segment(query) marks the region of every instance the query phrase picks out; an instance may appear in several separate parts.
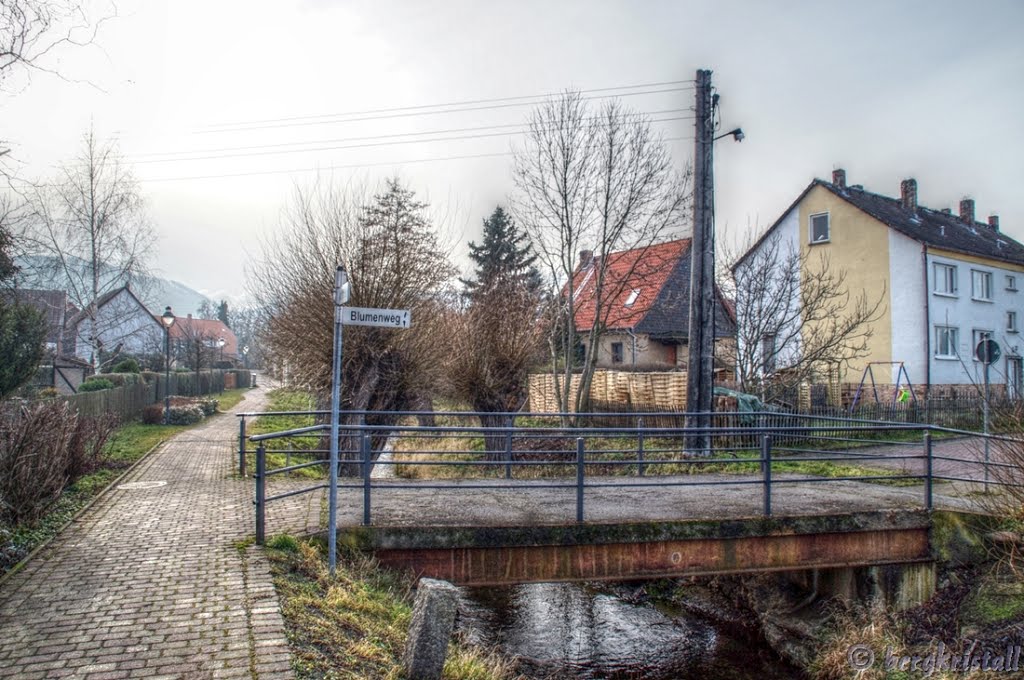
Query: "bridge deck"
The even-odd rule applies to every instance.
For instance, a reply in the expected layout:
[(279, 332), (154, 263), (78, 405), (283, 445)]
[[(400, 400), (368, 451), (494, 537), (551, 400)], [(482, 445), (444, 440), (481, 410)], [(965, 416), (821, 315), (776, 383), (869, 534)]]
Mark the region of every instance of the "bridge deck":
[[(442, 481), (429, 482), (373, 480), (371, 522), (375, 526), (512, 526), (575, 523), (575, 488), (543, 488), (553, 482), (571, 484), (573, 480), (516, 481), (517, 488), (500, 488), (504, 480)], [(599, 523), (754, 517), (763, 513), (763, 489), (758, 476), (728, 474), (648, 478), (659, 486), (601, 487), (603, 481), (644, 483), (642, 479), (588, 477), (585, 493), (585, 521)], [(776, 474), (772, 487), (772, 509), (775, 516), (815, 515), (895, 509), (920, 509), (924, 507), (924, 485), (900, 487), (866, 482), (826, 480), (793, 484), (791, 480), (807, 480), (807, 475)], [(934, 506), (948, 509), (971, 510), (970, 484), (936, 484)], [(362, 524), (363, 489), (340, 489), (339, 494), (339, 526), (356, 526)], [(274, 504), (268, 506), (268, 532), (282, 531), (274, 526)], [(702, 486), (660, 486), (667, 481), (698, 483)]]

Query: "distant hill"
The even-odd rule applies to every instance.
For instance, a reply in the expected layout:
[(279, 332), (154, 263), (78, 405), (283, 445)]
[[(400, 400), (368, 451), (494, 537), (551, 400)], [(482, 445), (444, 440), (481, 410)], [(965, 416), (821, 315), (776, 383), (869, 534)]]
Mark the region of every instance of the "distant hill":
[[(203, 302), (214, 303), (207, 296), (180, 282), (159, 277), (143, 277), (138, 281), (133, 283), (131, 287), (154, 314), (160, 315), (168, 304), (178, 316), (194, 314)], [(18, 278), (19, 287), (58, 290), (68, 289), (67, 279), (61, 274), (55, 274), (52, 265), (52, 258), (45, 256), (29, 256), (16, 258), (16, 263), (21, 269)]]

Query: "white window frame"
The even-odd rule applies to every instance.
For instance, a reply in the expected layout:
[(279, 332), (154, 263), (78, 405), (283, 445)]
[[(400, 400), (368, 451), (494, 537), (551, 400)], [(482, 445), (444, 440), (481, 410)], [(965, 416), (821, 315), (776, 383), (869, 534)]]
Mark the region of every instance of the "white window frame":
[[(942, 325), (935, 325), (935, 343), (934, 354), (935, 358), (946, 359), (954, 359), (958, 358), (958, 353), (959, 331), (958, 327)], [(946, 341), (947, 349), (952, 351), (952, 353), (941, 353), (943, 342), (941, 337), (946, 336)]]
[(637, 289), (633, 289), (630, 294), (628, 298), (624, 304), (627, 307), (631, 307), (635, 303), (639, 296), (641, 291)]
[(1018, 290), (1016, 281), (1017, 279), (1016, 275), (1006, 275), (1006, 283), (1005, 290), (1012, 292), (1017, 292)]
[(1016, 311), (1012, 310), (1007, 310), (1007, 326), (1006, 331), (1009, 333), (1019, 333), (1018, 320), (1018, 316)]
[[(972, 300), (984, 302), (992, 302), (993, 287), (992, 285), (993, 279), (992, 272), (971, 268), (971, 292)], [(987, 288), (987, 290), (978, 291), (979, 283), (981, 288)], [(987, 292), (987, 296), (981, 295)]]
[[(830, 213), (826, 211), (827, 212), (816, 213), (809, 216), (808, 231), (810, 245), (814, 245), (831, 242), (831, 226)], [(815, 219), (820, 217), (825, 217), (826, 221), (826, 234), (825, 238), (819, 239), (815, 239), (814, 228), (814, 223)]]
[[(958, 297), (958, 267), (954, 264), (938, 262), (933, 262), (933, 293), (939, 296), (954, 297)], [(951, 290), (940, 290), (939, 285), (941, 279), (944, 289), (951, 288)]]
[[(619, 341), (611, 343), (610, 347), (611, 355), (611, 362), (614, 364), (620, 364), (624, 363), (624, 343)], [(618, 357), (616, 357), (616, 349), (618, 349)]]
[(972, 329), (972, 344), (970, 348), (972, 359), (977, 362), (976, 352), (975, 350), (980, 342), (985, 339), (994, 339), (994, 331), (986, 329)]

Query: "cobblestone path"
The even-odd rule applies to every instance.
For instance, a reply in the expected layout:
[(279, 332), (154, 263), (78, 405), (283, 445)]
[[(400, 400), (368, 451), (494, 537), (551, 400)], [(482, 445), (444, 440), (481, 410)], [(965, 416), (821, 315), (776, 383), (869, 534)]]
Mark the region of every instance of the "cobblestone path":
[[(292, 678), (282, 618), (265, 558), (256, 548), (239, 549), (240, 541), (253, 533), (252, 484), (235, 476), (237, 419), (223, 414), (168, 441), (29, 562), (25, 569), (0, 585), (0, 678), (80, 678), (84, 680), (114, 680), (122, 678), (180, 679), (249, 678), (255, 680)], [(263, 387), (250, 391), (235, 410), (259, 411), (265, 402)]]

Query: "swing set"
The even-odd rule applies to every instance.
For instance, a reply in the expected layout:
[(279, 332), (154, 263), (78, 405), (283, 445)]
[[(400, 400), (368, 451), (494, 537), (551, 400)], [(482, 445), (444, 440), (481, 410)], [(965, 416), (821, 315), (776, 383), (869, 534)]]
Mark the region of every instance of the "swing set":
[(853, 400), (850, 406), (849, 411), (852, 416), (867, 382), (870, 381), (871, 390), (877, 404), (883, 403), (879, 396), (878, 388), (873, 371), (873, 365), (882, 365), (891, 367), (898, 366), (895, 388), (892, 401), (892, 405), (911, 402), (916, 406), (918, 402), (903, 361), (875, 361), (867, 363)]

